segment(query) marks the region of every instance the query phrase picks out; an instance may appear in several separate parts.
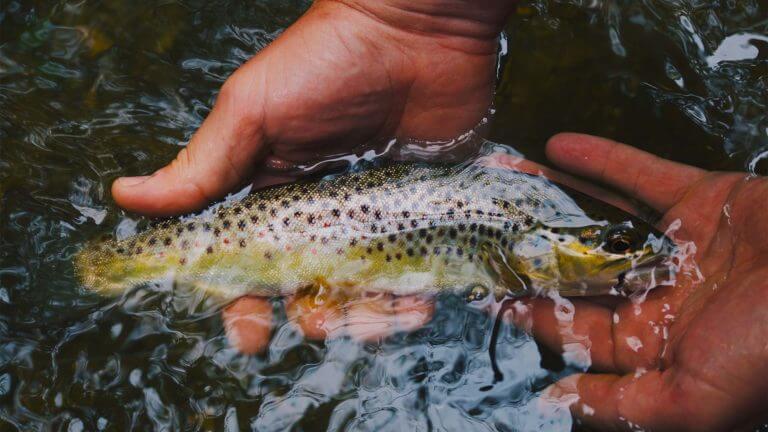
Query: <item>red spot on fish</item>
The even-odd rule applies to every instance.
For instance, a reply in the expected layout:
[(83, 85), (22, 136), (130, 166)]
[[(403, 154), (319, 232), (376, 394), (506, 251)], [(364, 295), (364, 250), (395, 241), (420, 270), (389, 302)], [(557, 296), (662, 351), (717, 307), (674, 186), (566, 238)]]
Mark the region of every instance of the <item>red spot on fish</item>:
[(292, 247), (290, 245), (286, 245), (285, 248), (286, 251), (291, 251)]
[(317, 249), (313, 248), (312, 247), (311, 252), (314, 255), (318, 254), (317, 253)]
[(224, 238), (223, 241), (224, 244), (229, 244), (230, 242), (229, 238)]

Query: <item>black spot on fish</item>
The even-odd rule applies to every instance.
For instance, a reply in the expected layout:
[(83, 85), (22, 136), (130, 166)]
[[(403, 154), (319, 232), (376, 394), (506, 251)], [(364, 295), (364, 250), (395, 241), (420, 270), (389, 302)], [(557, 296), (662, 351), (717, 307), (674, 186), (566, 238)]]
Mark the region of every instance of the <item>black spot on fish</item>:
[(456, 255), (458, 256), (462, 256), (463, 254), (463, 249), (460, 247), (459, 246), (456, 250)]
[(395, 258), (398, 260), (401, 260), (402, 258), (402, 254), (398, 252), (398, 253), (395, 254)]
[(334, 217), (339, 218), (341, 213), (339, 209), (333, 209), (332, 212), (331, 212)]
[(427, 244), (431, 244), (433, 240), (433, 236), (430, 234), (428, 234), (425, 239), (425, 241)]
[(345, 201), (349, 201), (349, 200), (351, 197), (352, 196), (348, 193), (344, 193), (343, 198)]
[(391, 255), (387, 254), (385, 258), (387, 262), (390, 262), (392, 259)]
[(292, 197), (293, 201), (298, 201), (300, 200), (300, 196), (298, 195), (293, 195)]
[(290, 202), (287, 200), (281, 200), (281, 206), (284, 208), (288, 208), (290, 206)]
[(477, 245), (477, 237), (475, 236), (471, 236), (469, 240), (469, 245), (473, 247)]
[(420, 253), (422, 256), (426, 256), (428, 253), (428, 251), (426, 247), (422, 246), (421, 248), (420, 246)]
[(461, 209), (464, 205), (465, 204), (461, 201), (457, 201), (456, 204), (457, 207)]
[(232, 223), (228, 220), (224, 220), (222, 223), (222, 226), (225, 230), (230, 228), (231, 224)]
[(238, 206), (235, 206), (233, 209), (234, 214), (238, 215), (242, 213), (242, 208)]
[(433, 253), (435, 256), (439, 256), (441, 251), (439, 247), (435, 246), (433, 249)]
[(242, 248), (244, 248), (246, 245), (246, 241), (243, 239), (242, 238), (239, 242), (239, 246)]
[(474, 211), (476, 212), (475, 213), (478, 215), (484, 215), (484, 212), (482, 210), (478, 209)]
[(349, 243), (352, 247), (356, 246), (357, 242), (357, 239), (356, 238), (352, 238)]
[(377, 210), (374, 211), (374, 215), (375, 219), (380, 220), (381, 220), (382, 216), (381, 211), (377, 209)]
[(181, 265), (185, 265), (187, 261), (186, 258), (181, 258), (179, 261), (179, 262)]
[(449, 236), (451, 239), (455, 239), (457, 236), (457, 231), (455, 228), (451, 228), (450, 230), (449, 228)]
[(288, 227), (290, 223), (290, 218), (286, 217), (282, 219), (284, 220), (282, 221), (284, 226)]
[(253, 205), (254, 204), (250, 201), (247, 201), (243, 203), (243, 206), (247, 209), (251, 209)]
[(418, 233), (420, 238), (425, 238), (427, 235), (427, 230), (423, 228), (421, 229), (420, 229)]
[(373, 233), (377, 233), (378, 230), (377, 225), (373, 224), (371, 226), (371, 232)]
[(525, 217), (525, 224), (529, 226), (533, 225), (534, 221), (533, 217), (530, 216), (530, 215)]
[(163, 242), (165, 246), (167, 246), (171, 245), (172, 241), (170, 237), (166, 237)]
[(405, 230), (405, 225), (401, 223), (398, 223), (397, 228), (400, 232), (401, 231)]
[(263, 211), (267, 210), (266, 209), (266, 204), (264, 203), (259, 203), (258, 206), (258, 210)]
[(219, 236), (221, 232), (222, 231), (218, 228), (215, 228), (213, 232), (214, 234), (214, 236), (219, 237)]
[(209, 222), (208, 224), (207, 222), (203, 224), (203, 230), (207, 232), (211, 230), (211, 226)]
[(478, 228), (478, 234), (482, 236), (483, 235), (485, 235), (486, 229), (487, 228), (483, 225), (480, 225)]
[(277, 213), (277, 209), (276, 208), (272, 208), (271, 210), (270, 208), (270, 216), (275, 217), (276, 217)]
[(406, 232), (406, 238), (408, 241), (412, 241), (414, 237), (412, 232), (408, 232), (407, 234)]
[(467, 225), (463, 223), (459, 223), (461, 224), (458, 224), (458, 229), (461, 233), (462, 232), (466, 231)]
[(208, 246), (206, 249), (206, 253), (208, 254), (212, 254), (213, 252), (213, 248), (212, 246)]
[(508, 242), (508, 239), (505, 237), (503, 237), (500, 242), (500, 243), (502, 247), (506, 247)]
[(367, 214), (368, 213), (370, 209), (368, 205), (364, 204), (360, 206), (361, 211), (365, 214)]
[(307, 221), (310, 225), (314, 224), (316, 219), (314, 215), (313, 214), (309, 214), (307, 217)]
[(416, 220), (415, 219), (411, 220), (410, 224), (412, 228), (417, 228), (419, 224), (420, 223)]
[(476, 232), (478, 228), (478, 224), (477, 223), (473, 223), (469, 226), (470, 232)]
[(270, 252), (265, 252), (264, 254), (264, 258), (268, 260), (270, 260), (274, 257), (273, 256)]
[(443, 237), (445, 234), (445, 229), (442, 227), (438, 229), (436, 234), (437, 234), (438, 237)]
[(382, 242), (378, 242), (377, 245), (377, 250), (379, 251), (383, 251), (384, 249), (384, 244)]
[(512, 226), (512, 231), (516, 233), (517, 232), (521, 229), (520, 228), (519, 224), (515, 223)]
[(121, 247), (119, 248), (117, 248), (116, 251), (118, 254), (122, 254), (125, 253), (125, 249)]
[(187, 230), (191, 232), (193, 232), (194, 231), (196, 227), (194, 223), (191, 222), (187, 224)]
[(294, 212), (294, 217), (297, 218), (301, 217), (303, 214), (303, 212), (301, 211), (298, 211)]
[(136, 254), (141, 254), (143, 252), (143, 248), (141, 247), (137, 247), (135, 251)]
[(354, 210), (349, 210), (347, 214), (349, 219), (354, 219), (355, 215), (355, 214)]
[(257, 223), (259, 219), (258, 216), (253, 215), (249, 217), (251, 218), (250, 219), (251, 223), (255, 224)]
[(244, 230), (246, 228), (246, 224), (245, 220), (242, 219), (238, 221), (238, 227), (240, 230)]
[(157, 240), (156, 237), (151, 237), (148, 241), (148, 245), (152, 246), (156, 244)]
[(372, 254), (373, 250), (371, 247), (369, 247), (366, 249), (366, 253), (368, 254)]
[(410, 216), (410, 212), (406, 210), (402, 212), (402, 216), (405, 218), (409, 218)]
[(184, 231), (184, 228), (180, 226), (176, 228), (176, 234), (180, 236)]

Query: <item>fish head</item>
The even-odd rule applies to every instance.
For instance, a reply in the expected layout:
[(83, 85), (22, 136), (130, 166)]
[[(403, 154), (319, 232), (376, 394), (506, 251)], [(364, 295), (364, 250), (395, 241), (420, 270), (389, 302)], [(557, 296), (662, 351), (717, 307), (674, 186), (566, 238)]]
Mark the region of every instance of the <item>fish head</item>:
[(675, 245), (671, 239), (654, 229), (651, 225), (636, 218), (630, 218), (617, 223), (604, 223), (558, 230), (557, 238), (551, 238), (553, 255), (554, 272), (558, 280), (558, 290), (565, 295), (589, 295), (618, 294), (629, 295), (667, 283), (674, 277), (674, 267), (672, 257), (676, 249)]

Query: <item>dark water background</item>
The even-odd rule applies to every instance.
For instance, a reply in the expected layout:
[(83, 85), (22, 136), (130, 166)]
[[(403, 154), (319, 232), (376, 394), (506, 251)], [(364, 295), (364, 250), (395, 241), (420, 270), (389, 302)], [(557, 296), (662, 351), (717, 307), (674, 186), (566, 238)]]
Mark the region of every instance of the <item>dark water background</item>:
[[(488, 391), (492, 376), (487, 355), (492, 318), (454, 298), (441, 298), (435, 319), (422, 330), (389, 338), (379, 344), (360, 344), (344, 339), (308, 343), (282, 317), (266, 355), (247, 357), (228, 347), (217, 311), (189, 313), (181, 302), (160, 292), (136, 291), (120, 299), (105, 299), (82, 291), (73, 278), (70, 259), (81, 242), (106, 226), (130, 232), (138, 220), (114, 207), (107, 189), (117, 176), (151, 172), (171, 159), (205, 117), (223, 80), (240, 64), (272, 40), (310, 4), (303, 1), (7, 1), (0, 2), (0, 430), (290, 430), (570, 430), (569, 415), (540, 415), (531, 402), (542, 388), (573, 369), (542, 353), (528, 336), (510, 327), (503, 328), (498, 357), (506, 378)], [(551, 134), (565, 130), (587, 132), (619, 139), (663, 156), (711, 169), (768, 171), (768, 5), (757, 0), (722, 1), (692, 0), (541, 0), (522, 4), (508, 27), (505, 56), (490, 139), (513, 146), (534, 160), (543, 160), (542, 144)]]

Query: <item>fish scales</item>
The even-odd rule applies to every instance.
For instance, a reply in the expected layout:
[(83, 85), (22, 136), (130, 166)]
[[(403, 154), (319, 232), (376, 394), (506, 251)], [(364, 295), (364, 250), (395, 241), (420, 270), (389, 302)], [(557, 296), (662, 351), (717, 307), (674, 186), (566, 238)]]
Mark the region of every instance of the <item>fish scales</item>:
[(479, 285), (495, 291), (520, 280), (520, 273), (533, 273), (521, 267), (514, 248), (551, 235), (554, 227), (599, 225), (565, 193), (542, 177), (474, 164), (465, 167), (400, 164), (337, 176), (329, 180), (288, 184), (257, 191), (216, 211), (166, 222), (128, 239), (107, 241), (87, 247), (76, 258), (75, 267), (85, 286), (101, 292), (113, 292), (164, 277), (229, 300), (247, 294), (264, 296), (289, 295), (309, 286), (406, 294), (463, 289)]

